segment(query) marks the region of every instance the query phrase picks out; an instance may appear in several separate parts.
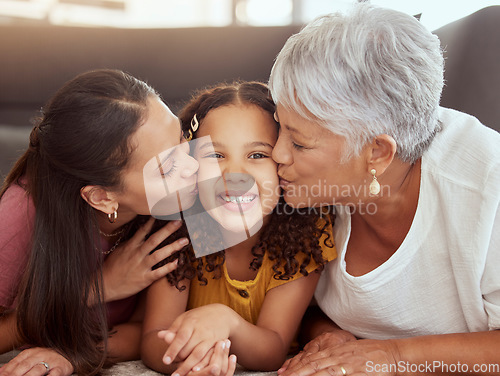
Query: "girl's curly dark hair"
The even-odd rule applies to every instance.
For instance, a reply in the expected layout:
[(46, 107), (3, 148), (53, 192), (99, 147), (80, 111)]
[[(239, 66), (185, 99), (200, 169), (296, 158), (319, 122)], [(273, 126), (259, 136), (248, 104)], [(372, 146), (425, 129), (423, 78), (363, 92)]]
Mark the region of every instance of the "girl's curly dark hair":
[[(333, 248), (333, 240), (329, 230), (334, 218), (332, 214), (323, 209), (308, 208), (295, 209), (287, 205), (282, 196), (275, 209), (270, 215), (270, 220), (262, 229), (259, 240), (252, 249), (253, 260), (249, 265), (250, 269), (257, 270), (261, 267), (265, 254), (273, 263), (274, 279), (287, 280), (299, 272), (304, 275), (308, 275), (307, 268), (312, 261), (316, 263), (318, 271), (322, 270), (325, 263), (320, 242), (329, 248)], [(213, 273), (213, 278), (220, 278), (222, 274), (222, 267), (225, 261), (225, 254), (224, 250), (214, 253), (212, 251), (222, 243), (220, 233), (215, 233), (213, 224), (208, 223), (212, 218), (205, 219), (196, 223), (196, 231), (190, 236), (201, 236), (202, 240), (200, 253), (209, 255), (197, 259), (191, 266), (187, 266), (187, 271), (196, 269), (198, 280), (205, 285), (207, 281), (203, 274), (203, 270)], [(300, 264), (299, 259), (303, 260)]]
[[(322, 269), (326, 261), (323, 256), (320, 240), (328, 247), (333, 248), (333, 240), (328, 230), (334, 221), (334, 216), (331, 211), (311, 208), (294, 209), (287, 205), (281, 196), (277, 206), (271, 214), (269, 222), (263, 229), (258, 242), (252, 249), (253, 259), (249, 267), (255, 271), (261, 267), (265, 253), (273, 262), (274, 279), (288, 280), (298, 272), (304, 275), (308, 275), (307, 268), (312, 261), (318, 265), (318, 270)], [(267, 86), (260, 82), (242, 82), (236, 81), (229, 84), (224, 83), (198, 91), (181, 111), (179, 117), (184, 135), (189, 137), (191, 128), (191, 121), (195, 115), (200, 127), (204, 119), (211, 110), (224, 106), (234, 104), (253, 104), (268, 112), (274, 120), (275, 105), (270, 96)], [(207, 280), (203, 275), (203, 271), (213, 272), (214, 278), (220, 278), (222, 274), (222, 267), (225, 261), (224, 250), (204, 256), (197, 259), (190, 245), (163, 261), (168, 262), (175, 258), (179, 259), (178, 266), (176, 270), (167, 275), (168, 282), (181, 290), (185, 288), (179, 284), (184, 279), (192, 280), (196, 277), (202, 284), (206, 284)], [(215, 244), (220, 244), (220, 234), (215, 234), (212, 226), (205, 222), (197, 223), (195, 234), (192, 230), (189, 237), (203, 237), (203, 246), (209, 250)], [(166, 241), (170, 242), (181, 236), (188, 236), (187, 230), (185, 226)], [(301, 253), (303, 261), (299, 264), (298, 257)], [(325, 233), (325, 238), (321, 239)]]

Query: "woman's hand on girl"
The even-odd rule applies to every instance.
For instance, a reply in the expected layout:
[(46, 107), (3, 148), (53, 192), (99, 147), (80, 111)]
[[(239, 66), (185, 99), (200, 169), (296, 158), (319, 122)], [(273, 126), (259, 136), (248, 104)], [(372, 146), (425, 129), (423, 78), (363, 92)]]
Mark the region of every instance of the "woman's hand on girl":
[(158, 332), (158, 336), (166, 342), (169, 346), (163, 357), (163, 361), (166, 365), (172, 363), (174, 359), (184, 359), (181, 366), (173, 373), (181, 376), (185, 375), (192, 369), (200, 364), (203, 364), (203, 360), (218, 341), (227, 339), (230, 335), (230, 330), (234, 312), (231, 308), (221, 304), (211, 304), (190, 310), (184, 313), (177, 318), (168, 330)]
[(172, 221), (147, 238), (155, 219), (151, 218), (127, 241), (121, 245), (112, 253), (106, 259), (103, 266), (103, 274), (105, 297), (105, 301), (110, 301), (122, 299), (133, 295), (139, 292), (158, 279), (173, 271), (177, 266), (177, 260), (166, 264), (154, 270), (151, 268), (156, 264), (178, 251), (188, 244), (188, 239), (184, 238), (179, 239), (170, 244), (151, 253), (159, 244), (177, 230), (179, 229), (182, 223), (181, 221)]
[(6, 364), (0, 368), (0, 376), (21, 376), (23, 375), (36, 376), (48, 375), (49, 371), (51, 376), (68, 376), (74, 373), (74, 369), (72, 365), (64, 356), (52, 349), (36, 347), (25, 350), (20, 353)]

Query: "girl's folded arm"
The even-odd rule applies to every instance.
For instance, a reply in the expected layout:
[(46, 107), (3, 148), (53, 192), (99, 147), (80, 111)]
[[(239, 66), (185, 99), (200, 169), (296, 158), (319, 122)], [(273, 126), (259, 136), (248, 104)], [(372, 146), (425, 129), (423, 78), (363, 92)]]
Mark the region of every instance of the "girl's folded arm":
[(164, 373), (172, 373), (176, 368), (176, 363), (167, 365), (163, 362), (163, 358), (168, 345), (164, 340), (158, 337), (158, 332), (168, 328), (174, 321), (174, 320), (186, 310), (189, 292), (189, 281), (182, 282), (187, 288), (180, 292), (176, 287), (170, 285), (166, 278), (161, 278), (150, 286), (147, 291), (146, 305), (142, 331), (141, 354), (141, 358), (145, 365), (156, 371)]
[(232, 342), (232, 352), (238, 355), (238, 363), (250, 369), (269, 370), (277, 370), (283, 363), (295, 337), (303, 315), (310, 302), (319, 279), (319, 273), (313, 272), (308, 275), (274, 288), (267, 293), (256, 326), (246, 322), (229, 335)]
[(211, 347), (218, 341), (228, 337), (231, 341), (231, 352), (238, 357), (238, 363), (249, 369), (264, 371), (277, 370), (284, 361), (295, 336), (302, 317), (312, 297), (319, 278), (319, 273), (311, 273), (306, 277), (302, 277), (272, 289), (267, 293), (256, 325), (247, 321), (229, 307), (221, 304), (211, 304), (193, 309), (181, 315), (168, 330), (166, 336), (172, 339), (165, 355), (172, 359), (188, 349), (191, 354), (185, 354), (187, 359), (175, 372), (181, 376), (186, 374), (203, 358), (197, 353), (201, 348), (206, 349)]

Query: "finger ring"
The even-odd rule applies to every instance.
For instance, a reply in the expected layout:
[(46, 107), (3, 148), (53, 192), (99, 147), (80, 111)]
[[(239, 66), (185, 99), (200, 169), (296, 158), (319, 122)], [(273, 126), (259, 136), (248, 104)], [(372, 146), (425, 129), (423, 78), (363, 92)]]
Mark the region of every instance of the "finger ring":
[(343, 376), (346, 376), (347, 374), (347, 372), (343, 366), (340, 366), (340, 370), (341, 370)]
[(50, 369), (50, 368), (49, 364), (44, 361), (41, 361), (39, 364), (43, 365), (45, 367), (46, 371), (45, 375), (47, 375), (49, 373)]

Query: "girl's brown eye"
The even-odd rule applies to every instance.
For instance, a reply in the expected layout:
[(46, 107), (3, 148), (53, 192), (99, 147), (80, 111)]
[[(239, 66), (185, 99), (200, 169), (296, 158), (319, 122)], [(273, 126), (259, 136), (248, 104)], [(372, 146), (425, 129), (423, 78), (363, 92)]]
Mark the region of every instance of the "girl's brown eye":
[(250, 159), (259, 159), (268, 158), (268, 156), (262, 153), (254, 153), (249, 156)]

